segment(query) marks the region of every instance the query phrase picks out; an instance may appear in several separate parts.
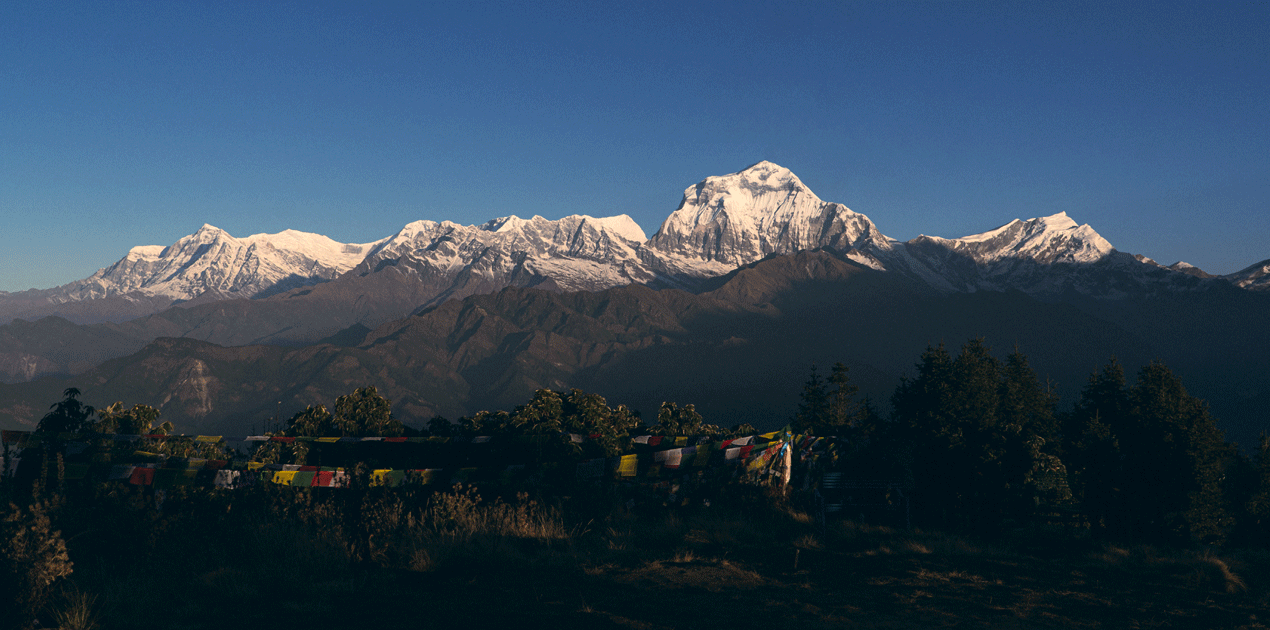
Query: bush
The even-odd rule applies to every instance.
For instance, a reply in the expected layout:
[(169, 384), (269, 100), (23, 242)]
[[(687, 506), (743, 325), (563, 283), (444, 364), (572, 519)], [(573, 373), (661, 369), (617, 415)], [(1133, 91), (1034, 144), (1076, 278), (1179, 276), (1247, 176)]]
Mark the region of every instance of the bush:
[(72, 564), (67, 553), (65, 543), (58, 531), (52, 530), (48, 504), (40, 501), (23, 508), (9, 502), (7, 512), (0, 524), (0, 592), (12, 598), (12, 605), (0, 607), (0, 615), (6, 627), (23, 627), (30, 625), (47, 600), (55, 583), (72, 572)]

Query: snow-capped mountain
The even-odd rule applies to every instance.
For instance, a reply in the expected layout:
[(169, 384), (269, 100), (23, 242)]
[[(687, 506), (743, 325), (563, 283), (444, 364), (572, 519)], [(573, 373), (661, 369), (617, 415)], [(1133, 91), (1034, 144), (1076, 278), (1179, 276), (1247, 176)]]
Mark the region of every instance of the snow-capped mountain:
[(1058, 294), (1070, 289), (1083, 293), (1109, 296), (1113, 291), (1083, 276), (1087, 269), (1160, 267), (1120, 253), (1088, 224), (1078, 224), (1063, 211), (1054, 215), (1024, 220), (1016, 219), (996, 229), (958, 238), (945, 238), (922, 235), (904, 243), (904, 255), (900, 266), (937, 287), (958, 291), (1001, 290), (1016, 289), (1035, 294)]
[[(1189, 266), (1164, 267), (1146, 258), (1120, 253), (1090, 226), (1078, 224), (1065, 213), (1011, 222), (987, 232), (956, 238), (921, 236), (904, 243), (885, 236), (869, 218), (838, 203), (822, 201), (789, 170), (765, 160), (733, 174), (709, 177), (685, 190), (682, 201), (650, 239), (628, 215), (603, 218), (575, 215), (559, 219), (504, 217), (470, 227), (451, 222), (415, 221), (396, 234), (368, 244), (344, 244), (320, 235), (293, 231), (236, 238), (210, 224), (168, 246), (136, 246), (122, 260), (88, 278), (49, 290), (0, 295), (0, 319), (58, 314), (79, 321), (117, 321), (158, 311), (176, 303), (238, 297), (258, 299), (340, 279), (328, 292), (343, 299), (388, 300), (375, 317), (389, 317), (411, 302), (414, 308), (510, 286), (593, 291), (637, 282), (688, 288), (774, 254), (826, 248), (873, 269), (907, 275), (942, 291), (1020, 290), (1036, 295), (1057, 295), (1071, 291), (1097, 297), (1124, 297), (1147, 287), (1177, 290), (1210, 280)], [(1270, 289), (1270, 263), (1262, 263), (1224, 278), (1246, 289)], [(388, 269), (411, 275), (372, 287), (366, 277)]]
[(61, 294), (53, 299), (79, 301), (132, 293), (169, 298), (174, 301), (190, 300), (210, 291), (229, 297), (250, 298), (267, 291), (273, 292), (329, 280), (353, 268), (379, 243), (359, 244), (343, 244), (321, 235), (289, 230), (274, 234), (258, 234), (238, 239), (221, 229), (205, 224), (200, 229), (168, 246), (141, 246), (132, 248), (122, 260), (84, 280), (59, 287)]
[(1253, 290), (1270, 291), (1270, 260), (1264, 260), (1237, 272), (1222, 277), (1242, 288)]
[(557, 220), (547, 220), (540, 216), (524, 219), (513, 216), (498, 218), (478, 226), (464, 226), (451, 222), (416, 221), (382, 242), (366, 258), (359, 272), (365, 273), (385, 262), (406, 260), (435, 274), (452, 276), (455, 280), (478, 281), (494, 290), (503, 286), (532, 286), (549, 281), (559, 290), (597, 290), (653, 279), (639, 262), (636, 250), (646, 238), (641, 228), (627, 215), (603, 218), (574, 215)]
[(871, 220), (841, 204), (822, 201), (789, 170), (764, 160), (738, 173), (709, 178), (685, 190), (680, 206), (662, 223), (657, 233), (644, 245), (642, 260), (660, 274), (671, 276), (703, 277), (718, 276), (772, 254), (785, 254), (824, 247), (846, 252), (858, 262), (881, 269), (875, 255), (885, 256), (893, 247), (893, 241), (881, 234)]

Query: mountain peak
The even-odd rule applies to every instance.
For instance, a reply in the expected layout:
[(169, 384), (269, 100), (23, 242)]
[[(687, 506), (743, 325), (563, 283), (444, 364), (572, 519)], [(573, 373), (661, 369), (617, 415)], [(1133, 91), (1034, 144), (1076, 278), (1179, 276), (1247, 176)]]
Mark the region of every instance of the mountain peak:
[(585, 221), (595, 223), (605, 230), (613, 233), (629, 241), (636, 243), (643, 243), (648, 240), (642, 228), (628, 215), (621, 214), (615, 216), (599, 218), (595, 218), (587, 216), (582, 217)]
[(1066, 229), (1078, 227), (1077, 223), (1067, 215), (1066, 211), (1061, 211), (1055, 214), (1043, 217), (1039, 217), (1032, 220), (1046, 226), (1049, 229)]
[[(821, 247), (843, 250), (868, 245), (885, 249), (890, 246), (868, 218), (841, 205), (823, 202), (788, 169), (768, 161), (761, 161), (741, 171), (721, 176), (711, 176), (686, 189), (680, 205), (664, 222), (648, 243), (648, 249), (661, 255), (666, 269), (686, 270), (693, 266), (692, 260), (712, 262), (701, 273), (726, 273), (728, 266), (747, 264), (774, 253), (783, 254)], [(665, 256), (676, 258), (681, 262), (670, 262)]]
[(218, 235), (222, 234), (227, 235), (229, 233), (222, 229), (207, 223), (205, 223), (191, 235), (208, 234), (214, 234)]

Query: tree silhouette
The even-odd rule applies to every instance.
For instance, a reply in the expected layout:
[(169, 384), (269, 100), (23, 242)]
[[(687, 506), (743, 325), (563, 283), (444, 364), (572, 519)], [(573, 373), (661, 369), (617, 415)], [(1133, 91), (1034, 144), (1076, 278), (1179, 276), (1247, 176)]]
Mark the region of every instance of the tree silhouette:
[(58, 433), (67, 432), (77, 432), (88, 428), (92, 425), (90, 419), (95, 412), (93, 407), (83, 404), (79, 399), (81, 392), (77, 388), (71, 387), (63, 391), (64, 399), (50, 406), (50, 410), (39, 422), (36, 430), (40, 432)]

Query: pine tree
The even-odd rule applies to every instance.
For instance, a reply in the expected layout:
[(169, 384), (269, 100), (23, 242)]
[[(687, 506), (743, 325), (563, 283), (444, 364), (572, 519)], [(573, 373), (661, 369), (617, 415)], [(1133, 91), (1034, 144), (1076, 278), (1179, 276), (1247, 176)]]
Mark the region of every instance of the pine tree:
[(961, 478), (966, 505), (961, 517), (965, 523), (978, 527), (994, 526), (999, 520), (1000, 514), (1007, 502), (1005, 462), (1010, 444), (999, 423), (999, 397), (1001, 366), (980, 337), (966, 342), (953, 365), (954, 393), (952, 399), (953, 420), (959, 427), (964, 441), (963, 458), (954, 469)]
[(919, 521), (934, 525), (947, 525), (958, 515), (964, 513), (965, 469), (965, 435), (952, 413), (955, 385), (952, 359), (942, 343), (937, 346), (928, 346), (916, 366), (917, 374), (914, 378), (903, 378), (892, 397), (895, 430), (907, 440), (914, 487), (914, 513)]
[(795, 418), (790, 424), (792, 430), (798, 433), (806, 432), (824, 426), (829, 415), (829, 399), (825, 382), (818, 374), (817, 368), (814, 363), (811, 367), (809, 380), (805, 383), (801, 394), (801, 398)]
[(1066, 468), (1061, 459), (1061, 444), (1055, 411), (1057, 396), (1050, 387), (1042, 386), (1022, 352), (1017, 347), (1005, 362), (999, 396), (999, 429), (1007, 443), (1003, 466), (1007, 510), (1018, 518), (1041, 504), (1053, 505), (1070, 500)]
[(1270, 545), (1270, 436), (1264, 433), (1260, 437), (1260, 443), (1256, 455), (1256, 484), (1253, 489), (1251, 496), (1244, 506), (1248, 517), (1251, 521), (1248, 528), (1262, 545)]
[(1183, 541), (1221, 542), (1231, 522), (1223, 501), (1222, 485), (1227, 449), (1221, 433), (1203, 401), (1189, 395), (1178, 378), (1163, 364), (1157, 361), (1143, 367), (1130, 394), (1130, 420), (1120, 437), (1126, 465), (1126, 502), (1131, 533), (1148, 538), (1168, 538)]
[(854, 399), (860, 388), (850, 381), (848, 368), (842, 362), (834, 363), (828, 383), (831, 388), (826, 394), (826, 413), (823, 425), (818, 432), (831, 434), (857, 428), (862, 424), (864, 408)]
[(1118, 434), (1128, 422), (1129, 399), (1122, 366), (1113, 358), (1100, 372), (1096, 371), (1091, 375), (1076, 407), (1063, 423), (1064, 460), (1068, 467), (1068, 480), (1074, 496), (1088, 515), (1095, 533), (1118, 532), (1122, 529), (1125, 470)]

